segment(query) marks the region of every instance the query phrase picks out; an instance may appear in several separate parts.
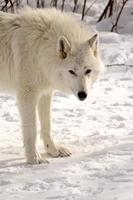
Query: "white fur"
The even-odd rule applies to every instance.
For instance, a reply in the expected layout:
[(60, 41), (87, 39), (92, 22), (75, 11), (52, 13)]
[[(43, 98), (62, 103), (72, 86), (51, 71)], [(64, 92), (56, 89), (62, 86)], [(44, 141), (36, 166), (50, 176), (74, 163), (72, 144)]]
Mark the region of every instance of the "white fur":
[[(48, 9), (42, 10), (37, 9), (33, 10), (28, 8), (17, 14), (7, 14), (0, 12), (0, 90), (3, 91), (12, 92), (16, 94), (18, 101), (18, 105), (21, 117), (25, 150), (28, 163), (39, 163), (43, 161), (36, 149), (36, 106), (38, 106), (41, 128), (42, 139), (48, 153), (55, 157), (60, 156), (66, 156), (71, 155), (69, 151), (63, 147), (55, 146), (50, 134), (51, 130), (50, 113), (50, 106), (52, 94), (54, 90), (59, 90), (65, 92), (72, 93), (76, 96), (79, 91), (83, 91), (88, 92), (92, 85), (98, 78), (103, 68), (98, 49), (96, 38), (90, 40), (93, 34), (81, 23), (76, 21), (70, 14), (62, 13), (54, 9)], [(89, 75), (85, 75), (85, 69), (91, 69), (92, 71)], [(70, 74), (69, 70), (73, 70), (76, 74), (76, 76)], [(65, 51), (66, 58), (61, 57)], [(61, 44), (62, 40), (63, 42), (63, 50)]]

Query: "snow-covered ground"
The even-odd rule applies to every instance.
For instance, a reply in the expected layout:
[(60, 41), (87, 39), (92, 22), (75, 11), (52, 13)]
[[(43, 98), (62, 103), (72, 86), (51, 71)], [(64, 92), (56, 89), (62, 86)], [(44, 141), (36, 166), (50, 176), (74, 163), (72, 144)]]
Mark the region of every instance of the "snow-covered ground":
[[(115, 33), (105, 32), (100, 32), (101, 48), (104, 64), (113, 66), (106, 67), (106, 70), (101, 80), (97, 83), (86, 101), (80, 102), (73, 96), (67, 97), (61, 94), (56, 94), (53, 100), (53, 134), (56, 141), (70, 148), (73, 153), (71, 157), (63, 158), (50, 158), (44, 154), (42, 143), (38, 136), (38, 148), (51, 163), (32, 166), (26, 164), (24, 158), (20, 124), (20, 118), (17, 109), (16, 100), (12, 97), (0, 94), (0, 200), (30, 200), (48, 200), (52, 199), (61, 200), (133, 200), (133, 66), (133, 31), (129, 32), (133, 19), (128, 17), (127, 28), (123, 30), (125, 34), (120, 35)], [(105, 31), (105, 23), (98, 24), (98, 29)], [(133, 8), (133, 3), (129, 6)]]

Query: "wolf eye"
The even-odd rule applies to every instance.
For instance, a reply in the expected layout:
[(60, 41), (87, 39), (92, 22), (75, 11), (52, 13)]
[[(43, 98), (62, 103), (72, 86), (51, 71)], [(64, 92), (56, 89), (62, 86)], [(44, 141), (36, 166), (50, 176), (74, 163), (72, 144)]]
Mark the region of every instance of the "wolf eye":
[(87, 69), (89, 70), (86, 70), (85, 75), (89, 74), (89, 72), (90, 74), (92, 70), (91, 69)]
[(77, 75), (73, 70), (69, 70), (69, 73), (75, 76), (77, 76)]

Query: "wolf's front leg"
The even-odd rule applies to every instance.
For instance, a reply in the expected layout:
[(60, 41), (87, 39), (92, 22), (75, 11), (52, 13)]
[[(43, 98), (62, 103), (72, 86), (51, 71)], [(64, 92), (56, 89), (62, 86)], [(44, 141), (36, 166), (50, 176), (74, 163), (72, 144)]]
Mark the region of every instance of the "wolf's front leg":
[(37, 154), (36, 147), (36, 114), (35, 110), (36, 108), (37, 98), (36, 93), (35, 93), (31, 91), (20, 91), (22, 92), (18, 94), (18, 105), (19, 107), (22, 124), (22, 128), (24, 144), (26, 157), (27, 159), (27, 163), (34, 164), (38, 164), (42, 162), (44, 162), (43, 161), (38, 153)]
[(48, 96), (43, 96), (40, 98), (39, 105), (39, 115), (41, 127), (41, 136), (45, 147), (48, 154), (53, 155), (51, 156), (56, 157), (60, 156), (61, 157), (70, 156), (70, 151), (64, 147), (58, 146), (55, 145), (51, 136), (51, 95), (46, 95)]

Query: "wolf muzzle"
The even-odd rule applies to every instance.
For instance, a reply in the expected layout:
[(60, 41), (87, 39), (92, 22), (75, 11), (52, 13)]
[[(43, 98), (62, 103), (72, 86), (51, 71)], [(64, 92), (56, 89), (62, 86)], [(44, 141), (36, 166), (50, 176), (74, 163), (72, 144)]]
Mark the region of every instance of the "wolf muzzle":
[(79, 91), (77, 95), (80, 101), (81, 100), (82, 101), (86, 99), (87, 95), (87, 93), (83, 91)]

